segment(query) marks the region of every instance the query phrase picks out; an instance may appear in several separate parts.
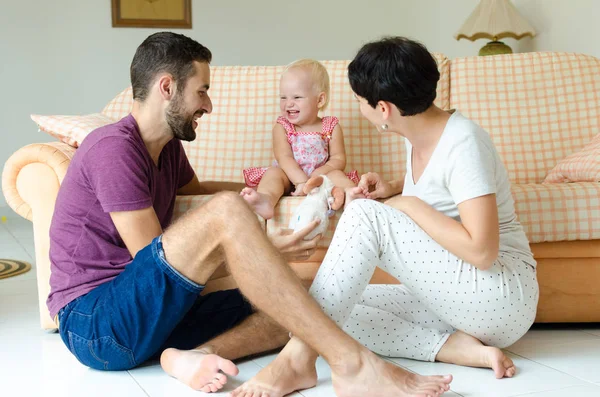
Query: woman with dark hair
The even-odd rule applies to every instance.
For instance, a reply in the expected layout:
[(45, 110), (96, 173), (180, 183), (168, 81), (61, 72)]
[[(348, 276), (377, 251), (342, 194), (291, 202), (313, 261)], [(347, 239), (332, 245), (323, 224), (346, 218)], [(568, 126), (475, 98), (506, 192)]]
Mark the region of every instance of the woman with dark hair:
[[(364, 45), (349, 66), (349, 79), (363, 115), (383, 133), (396, 133), (404, 136), (407, 153), (406, 176), (388, 183), (373, 172), (363, 175), (357, 188), (347, 190), (346, 207), (328, 251), (311, 288), (311, 294), (329, 316), (350, 335), (374, 352), (386, 356), (491, 368), (497, 378), (512, 377), (516, 370), (512, 361), (500, 349), (514, 343), (526, 333), (535, 319), (538, 296), (535, 262), (522, 226), (517, 221), (507, 173), (487, 132), (458, 112), (449, 113), (433, 105), (439, 74), (435, 60), (422, 44), (400, 37), (391, 37)], [(316, 353), (296, 338), (292, 338), (276, 360), (242, 388), (256, 391), (287, 390), (314, 385)], [(402, 285), (367, 285), (377, 266), (399, 279)], [(387, 199), (383, 204), (373, 199)]]

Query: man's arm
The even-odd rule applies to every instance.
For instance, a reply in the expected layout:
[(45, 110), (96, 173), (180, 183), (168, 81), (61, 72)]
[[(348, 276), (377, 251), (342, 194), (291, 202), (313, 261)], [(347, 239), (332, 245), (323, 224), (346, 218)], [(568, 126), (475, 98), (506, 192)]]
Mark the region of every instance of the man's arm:
[(177, 191), (177, 195), (205, 195), (214, 194), (223, 191), (233, 191), (238, 192), (242, 190), (245, 186), (243, 183), (231, 182), (204, 181), (200, 182), (195, 174), (191, 181)]
[(132, 257), (135, 257), (138, 251), (150, 244), (153, 239), (162, 233), (162, 228), (155, 212), (154, 208), (151, 206), (147, 208), (139, 210), (114, 212), (109, 213), (121, 238), (124, 242)]

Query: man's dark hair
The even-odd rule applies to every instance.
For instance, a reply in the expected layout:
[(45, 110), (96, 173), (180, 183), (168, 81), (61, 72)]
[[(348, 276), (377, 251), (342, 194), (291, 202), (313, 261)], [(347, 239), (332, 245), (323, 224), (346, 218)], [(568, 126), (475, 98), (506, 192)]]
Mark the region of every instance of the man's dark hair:
[(172, 75), (179, 90), (183, 90), (188, 79), (195, 71), (192, 61), (210, 63), (212, 58), (210, 50), (194, 40), (183, 35), (169, 32), (161, 32), (149, 35), (137, 49), (130, 67), (130, 75), (134, 99), (143, 102), (147, 97), (150, 86), (158, 74), (166, 72)]
[(352, 90), (358, 95), (366, 99), (374, 109), (379, 101), (386, 101), (395, 104), (402, 116), (412, 116), (423, 112), (431, 106), (436, 97), (436, 87), (440, 76), (435, 59), (421, 43), (402, 37), (387, 37), (380, 40), (366, 44), (359, 51), (348, 67), (349, 80)]

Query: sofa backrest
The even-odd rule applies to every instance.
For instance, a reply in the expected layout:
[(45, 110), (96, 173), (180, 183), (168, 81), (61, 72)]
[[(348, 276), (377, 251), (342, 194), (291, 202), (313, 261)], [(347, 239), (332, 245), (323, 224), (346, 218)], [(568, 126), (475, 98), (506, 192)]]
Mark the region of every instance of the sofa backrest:
[(589, 142), (594, 135), (600, 133), (600, 59), (585, 55), (568, 53), (541, 52), (481, 57), (458, 58), (451, 61), (450, 72), (451, 80), (450, 105), (477, 122), (489, 132), (507, 168), (511, 181), (517, 184), (542, 182), (546, 175), (561, 159), (579, 150)]
[[(200, 180), (211, 180), (243, 182), (242, 169), (252, 166), (269, 166), (273, 160), (271, 131), (279, 112), (279, 78), (285, 66), (213, 66), (211, 70), (211, 85), (210, 94), (214, 107), (212, 114), (203, 116), (199, 124), (195, 142), (184, 143), (185, 150)], [(344, 131), (347, 159), (347, 170), (356, 169), (361, 173), (372, 171), (378, 172), (387, 180), (403, 177), (405, 167), (405, 154), (403, 138), (394, 134), (380, 134), (360, 113), (358, 104), (351, 91), (347, 77), (348, 60), (322, 61), (331, 76), (330, 105), (324, 114), (337, 116)], [(434, 54), (439, 67), (441, 76), (437, 91), (436, 104), (446, 110), (449, 106), (450, 68), (448, 59), (443, 54)], [(102, 113), (116, 120), (128, 114), (132, 105), (131, 89), (127, 88), (106, 106)]]

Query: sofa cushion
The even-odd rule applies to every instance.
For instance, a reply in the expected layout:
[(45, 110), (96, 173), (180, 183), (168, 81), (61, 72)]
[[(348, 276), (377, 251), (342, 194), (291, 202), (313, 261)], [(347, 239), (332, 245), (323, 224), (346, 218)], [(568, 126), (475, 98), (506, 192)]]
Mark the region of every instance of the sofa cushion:
[[(270, 165), (273, 160), (271, 131), (279, 112), (278, 85), (284, 66), (211, 66), (211, 96), (214, 106), (212, 114), (204, 116), (199, 125), (196, 141), (183, 143), (191, 163), (200, 180), (243, 182), (242, 170), (249, 167)], [(360, 174), (369, 171), (379, 172), (386, 179), (396, 179), (404, 173), (405, 159), (403, 138), (394, 134), (380, 134), (360, 113), (359, 108), (350, 88), (347, 77), (347, 66), (350, 61), (322, 61), (329, 73), (331, 82), (330, 105), (325, 115), (337, 115), (344, 131), (347, 159), (347, 170), (356, 169)], [(449, 109), (450, 87), (450, 62), (444, 55), (433, 53), (441, 73), (435, 103), (442, 108)], [(131, 88), (127, 88), (111, 101), (103, 110), (103, 114), (116, 120), (122, 118), (130, 112), (133, 101)]]
[(540, 52), (482, 57), (459, 58), (452, 60), (450, 73), (451, 79), (450, 105), (482, 125), (490, 134), (507, 168), (512, 183), (541, 183), (548, 173), (560, 160), (584, 147), (600, 129), (600, 60), (591, 56), (577, 54)]
[(131, 86), (125, 89), (106, 105), (101, 113), (114, 120), (117, 121), (128, 115), (131, 112), (133, 104), (132, 90)]
[(577, 152), (568, 156), (557, 164), (549, 173), (545, 178), (544, 183), (577, 182), (600, 182), (600, 134), (597, 134), (584, 148)]
[(31, 118), (38, 126), (40, 130), (49, 134), (69, 145), (76, 148), (80, 145), (83, 140), (89, 133), (98, 128), (115, 122), (114, 120), (100, 113), (93, 114), (78, 116), (52, 115), (47, 116), (31, 114)]
[(600, 239), (600, 184), (596, 183), (583, 182), (584, 183), (554, 184), (522, 184), (512, 185), (512, 189), (517, 215), (526, 232), (530, 243)]

